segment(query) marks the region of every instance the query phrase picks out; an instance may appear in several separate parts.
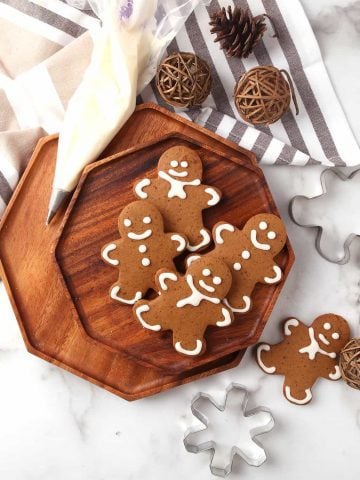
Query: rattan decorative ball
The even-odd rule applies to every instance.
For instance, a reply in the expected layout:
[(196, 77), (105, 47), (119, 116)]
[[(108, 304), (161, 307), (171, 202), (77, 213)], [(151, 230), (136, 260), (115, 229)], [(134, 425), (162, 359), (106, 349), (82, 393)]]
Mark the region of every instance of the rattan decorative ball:
[(360, 389), (360, 338), (356, 338), (350, 340), (345, 346), (342, 350), (340, 354), (340, 369), (342, 377), (347, 384), (352, 387), (356, 389)]
[(212, 82), (210, 70), (206, 62), (193, 53), (179, 52), (167, 57), (158, 67), (156, 77), (156, 84), (160, 95), (166, 102), (175, 107), (191, 107), (201, 105), (208, 96), (210, 92)]
[(245, 121), (255, 125), (262, 124), (268, 125), (273, 123), (280, 119), (289, 109), (292, 98), (298, 115), (298, 107), (291, 78), (285, 70), (280, 70), (272, 66), (260, 66), (252, 69), (242, 75), (236, 85), (234, 93), (236, 106), (241, 118)]

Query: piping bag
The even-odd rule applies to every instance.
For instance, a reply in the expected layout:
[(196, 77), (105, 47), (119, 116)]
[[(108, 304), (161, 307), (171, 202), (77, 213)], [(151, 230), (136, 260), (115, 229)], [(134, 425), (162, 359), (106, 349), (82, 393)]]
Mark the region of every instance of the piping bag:
[(199, 3), (209, 3), (203, 0), (89, 0), (89, 4), (101, 21), (101, 26), (93, 32), (94, 46), (91, 60), (82, 81), (70, 100), (66, 111), (63, 125), (59, 137), (58, 149), (54, 179), (46, 223), (49, 224), (58, 209), (76, 186), (84, 167), (96, 159), (110, 142), (132, 114), (136, 105), (136, 97), (151, 80), (156, 72), (157, 65), (167, 46), (180, 29), (189, 15)]

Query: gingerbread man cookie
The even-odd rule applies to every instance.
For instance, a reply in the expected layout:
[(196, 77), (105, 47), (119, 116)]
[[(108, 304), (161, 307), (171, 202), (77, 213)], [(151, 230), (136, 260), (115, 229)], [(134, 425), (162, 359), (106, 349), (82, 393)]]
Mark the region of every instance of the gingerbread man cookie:
[(136, 303), (133, 309), (134, 317), (139, 320), (143, 327), (154, 331), (167, 330), (172, 330), (174, 348), (181, 354), (194, 356), (199, 355), (205, 351), (206, 345), (204, 334), (207, 326), (212, 325), (222, 327), (229, 325), (233, 319), (233, 315), (230, 309), (225, 306), (222, 301), (228, 292), (231, 285), (231, 273), (225, 263), (218, 259), (204, 257), (192, 263), (183, 277), (177, 272), (161, 269), (156, 276), (157, 288), (161, 294), (157, 298), (148, 301), (142, 300)]
[(156, 205), (164, 219), (166, 230), (183, 233), (189, 240), (188, 248), (191, 251), (197, 251), (207, 246), (211, 240), (210, 233), (204, 226), (201, 211), (215, 205), (220, 201), (221, 193), (218, 189), (202, 184), (202, 163), (198, 154), (192, 149), (182, 146), (177, 146), (169, 149), (161, 155), (158, 165), (158, 178), (154, 179), (145, 178), (137, 183), (134, 188), (136, 196), (141, 199), (147, 199)]
[(145, 295), (149, 289), (156, 289), (155, 280), (155, 274), (161, 268), (174, 269), (173, 258), (181, 254), (186, 247), (187, 243), (186, 237), (177, 233), (164, 233), (163, 219), (157, 208), (149, 202), (143, 201), (135, 201), (126, 206), (119, 215), (118, 226), (121, 238), (105, 245), (102, 249), (101, 253), (103, 260), (119, 270), (118, 281), (110, 288), (110, 295), (112, 299), (128, 304), (133, 304)]
[[(234, 312), (243, 313), (247, 312), (251, 306), (251, 295), (257, 282), (272, 285), (282, 281), (282, 271), (273, 259), (284, 247), (286, 240), (286, 231), (284, 225), (278, 216), (271, 214), (258, 214), (248, 220), (241, 231), (229, 223), (221, 222), (215, 225), (212, 232), (215, 244), (215, 248), (205, 256), (215, 256), (225, 261), (231, 270), (233, 279), (231, 288), (225, 302)], [(193, 260), (200, 257), (191, 255), (187, 260), (188, 264)]]
[(319, 377), (332, 380), (337, 380), (342, 378), (338, 364), (338, 355), (349, 339), (350, 333), (347, 321), (340, 316), (333, 314), (324, 314), (315, 319), (310, 328), (297, 319), (293, 318), (287, 320), (284, 324), (284, 340), (276, 345), (261, 343), (256, 347), (257, 361), (261, 369), (267, 373), (284, 375), (283, 393), (287, 400), (298, 405), (308, 404), (312, 398), (311, 388)]

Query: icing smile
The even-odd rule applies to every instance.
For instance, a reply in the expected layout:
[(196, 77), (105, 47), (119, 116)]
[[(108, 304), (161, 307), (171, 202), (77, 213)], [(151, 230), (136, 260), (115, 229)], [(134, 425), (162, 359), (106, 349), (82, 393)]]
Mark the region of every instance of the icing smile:
[(323, 343), (328, 346), (329, 344), (330, 346), (330, 343), (324, 335), (321, 332), (318, 336), (322, 343)]
[(141, 240), (149, 238), (152, 234), (152, 230), (151, 229), (147, 229), (147, 230), (140, 234), (137, 234), (133, 232), (130, 232), (127, 234), (130, 239), (135, 240)]
[(201, 279), (199, 282), (199, 284), (202, 288), (211, 293), (214, 293), (215, 292), (215, 288), (207, 284), (206, 283), (205, 281)]
[(262, 250), (270, 250), (270, 245), (265, 243), (260, 243), (257, 239), (257, 231), (255, 230), (251, 230), (251, 241), (254, 246), (255, 247)]
[(187, 177), (189, 172), (185, 171), (178, 172), (173, 169), (169, 169), (168, 171), (170, 175), (177, 177)]

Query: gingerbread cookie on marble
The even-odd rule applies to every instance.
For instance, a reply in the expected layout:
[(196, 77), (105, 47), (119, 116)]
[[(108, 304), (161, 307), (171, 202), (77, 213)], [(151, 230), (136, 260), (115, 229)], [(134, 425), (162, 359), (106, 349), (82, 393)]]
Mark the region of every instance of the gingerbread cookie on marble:
[(256, 348), (257, 361), (261, 369), (267, 373), (284, 375), (283, 393), (287, 400), (298, 405), (308, 404), (312, 398), (312, 388), (319, 376), (333, 381), (342, 378), (338, 364), (338, 355), (349, 339), (350, 335), (349, 326), (346, 320), (340, 316), (333, 314), (325, 314), (316, 318), (309, 327), (293, 317), (284, 322), (284, 340), (276, 345), (270, 345), (266, 343), (260, 343)]
[(164, 233), (163, 219), (158, 209), (148, 201), (135, 201), (126, 206), (119, 215), (118, 226), (121, 238), (109, 243), (103, 247), (101, 253), (103, 260), (112, 266), (117, 268), (119, 272), (118, 281), (110, 288), (110, 295), (112, 299), (128, 304), (133, 304), (144, 296), (149, 289), (156, 290), (155, 279), (156, 272), (161, 268), (174, 269), (173, 259), (182, 253), (188, 243), (186, 237), (177, 233)]
[(158, 163), (158, 177), (154, 179), (145, 178), (137, 183), (134, 188), (136, 196), (141, 199), (146, 199), (155, 204), (163, 216), (167, 230), (179, 232), (185, 235), (189, 242), (188, 247), (189, 251), (196, 251), (206, 247), (211, 242), (210, 232), (204, 227), (202, 215), (203, 210), (215, 205), (220, 201), (221, 193), (218, 189), (201, 183), (203, 166), (199, 155), (192, 149), (182, 146), (175, 146), (164, 152), (161, 156)]
[[(256, 215), (249, 219), (241, 230), (228, 223), (222, 222), (216, 224), (213, 229), (213, 236), (215, 244), (215, 248), (205, 256), (217, 257), (226, 262), (232, 273), (233, 281), (225, 302), (234, 312), (243, 313), (247, 312), (251, 306), (251, 296), (256, 284), (261, 283), (272, 285), (282, 281), (282, 272), (274, 259), (286, 244), (286, 232), (284, 224), (278, 216), (264, 213)], [(187, 258), (188, 264), (199, 256), (194, 255)]]
[(204, 335), (207, 326), (211, 325), (222, 327), (229, 325), (233, 319), (233, 315), (230, 309), (221, 302), (228, 292), (231, 285), (231, 273), (226, 264), (219, 259), (204, 257), (192, 263), (183, 276), (176, 272), (163, 269), (158, 272), (156, 276), (157, 289), (161, 293), (157, 298), (148, 301), (144, 300), (137, 302), (133, 308), (134, 317), (139, 320), (143, 327), (154, 331), (169, 330), (173, 331), (173, 346), (180, 354), (195, 356), (205, 352), (206, 346)]

